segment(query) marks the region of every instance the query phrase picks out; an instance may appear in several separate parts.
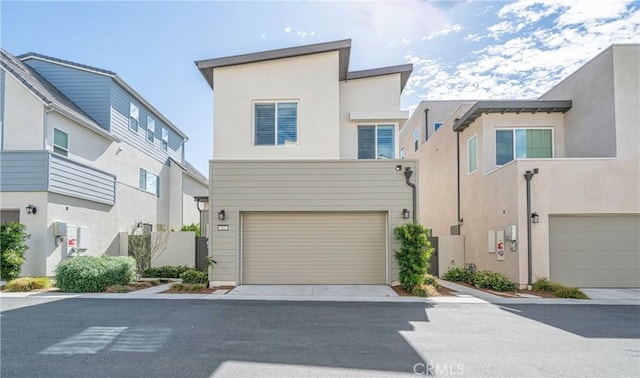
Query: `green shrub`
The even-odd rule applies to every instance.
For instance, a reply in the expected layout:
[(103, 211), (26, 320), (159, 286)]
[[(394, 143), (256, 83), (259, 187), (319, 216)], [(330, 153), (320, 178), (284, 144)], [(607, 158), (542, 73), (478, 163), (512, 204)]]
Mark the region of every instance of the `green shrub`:
[(21, 277), (8, 282), (5, 287), (5, 290), (11, 292), (26, 292), (34, 290), (45, 289), (50, 288), (52, 284), (50, 279), (46, 277)]
[(554, 292), (553, 294), (557, 297), (562, 298), (585, 299), (589, 299), (587, 295), (586, 295), (576, 287), (561, 287), (561, 288)]
[(180, 278), (181, 278), (183, 283), (188, 284), (206, 284), (208, 281), (208, 273), (204, 272), (194, 269), (190, 269), (180, 274)]
[(452, 268), (446, 272), (443, 276), (445, 280), (453, 282), (463, 282), (472, 285), (473, 283), (474, 273), (468, 270), (460, 268)]
[(516, 291), (516, 286), (510, 279), (500, 273), (484, 270), (475, 273), (473, 277), (473, 284), (478, 287), (492, 290), (505, 292), (508, 291)]
[(24, 254), (28, 248), (26, 242), (29, 236), (25, 231), (25, 225), (17, 222), (8, 222), (0, 225), (0, 277), (5, 280), (11, 280), (19, 276), (24, 259)]
[(144, 270), (142, 275), (143, 277), (164, 278), (180, 278), (180, 275), (186, 271), (192, 269), (186, 266), (163, 266), (159, 267), (154, 267), (148, 268)]
[(201, 233), (199, 224), (191, 223), (193, 224), (187, 225), (183, 225), (181, 229), (181, 231), (191, 231), (195, 232), (195, 236), (198, 237), (200, 237)]
[(115, 257), (104, 255), (99, 257), (89, 256), (83, 256), (71, 258), (60, 263), (55, 270), (55, 274), (57, 286), (62, 292), (103, 292), (108, 286), (115, 285), (125, 285), (134, 282), (137, 278), (136, 261), (133, 257), (119, 256)]
[(435, 289), (439, 289), (440, 287), (440, 285), (437, 281), (435, 277), (429, 274), (428, 273), (425, 277), (425, 281), (424, 284), (429, 285), (435, 288)]
[(420, 224), (409, 223), (399, 226), (394, 229), (394, 237), (401, 242), (401, 248), (395, 251), (395, 258), (399, 266), (399, 276), (402, 287), (406, 290), (411, 292), (414, 288), (424, 284), (429, 266), (429, 259), (433, 250), (427, 238), (428, 234), (427, 230)]

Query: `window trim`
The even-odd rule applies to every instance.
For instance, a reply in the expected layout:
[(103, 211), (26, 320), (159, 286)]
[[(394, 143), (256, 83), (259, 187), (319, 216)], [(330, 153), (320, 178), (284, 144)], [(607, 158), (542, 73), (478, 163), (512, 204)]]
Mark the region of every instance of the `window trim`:
[[(555, 158), (555, 128), (551, 126), (545, 126), (541, 127), (498, 127), (494, 128), (494, 137), (493, 142), (494, 154), (494, 163), (496, 167), (501, 167), (506, 165), (514, 161), (519, 160), (549, 159)], [(551, 158), (518, 158), (517, 155), (516, 130), (551, 130)], [(499, 165), (497, 161), (497, 131), (503, 131), (508, 130), (512, 131), (512, 142), (513, 148), (512, 152), (513, 156), (513, 159), (503, 164)]]
[[(398, 129), (398, 123), (392, 123), (365, 123), (356, 125), (356, 159), (361, 160), (383, 160), (378, 158), (378, 131), (377, 133), (378, 126), (393, 126), (394, 130), (394, 147), (393, 145), (394, 154), (393, 158), (388, 160), (398, 159), (399, 150)], [(358, 128), (362, 126), (367, 127), (367, 126), (371, 127), (372, 125), (375, 129), (374, 138), (375, 151), (374, 152), (375, 159), (359, 159), (358, 156), (359, 147)]]
[(413, 132), (413, 136), (414, 152), (417, 152), (419, 148), (419, 140), (420, 138), (419, 127), (416, 127)]
[[(474, 173), (478, 170), (479, 163), (478, 158), (479, 157), (478, 150), (478, 135), (477, 133), (468, 138), (467, 141), (467, 171), (468, 175), (470, 175)], [(470, 145), (472, 140), (476, 141), (475, 142), (475, 168), (474, 170), (470, 170), (471, 162), (470, 157), (471, 159), (470, 150)]]
[[(285, 147), (290, 148), (300, 147), (300, 103), (299, 99), (281, 99), (279, 100), (252, 100), (252, 147), (261, 148)], [(275, 139), (273, 145), (256, 145), (256, 104), (273, 104), (274, 106), (275, 127), (274, 131)], [(279, 145), (278, 142), (278, 105), (280, 103), (296, 103), (296, 142), (291, 144), (286, 144)]]
[[(69, 133), (63, 130), (56, 127), (53, 128), (52, 137), (52, 151), (62, 156), (68, 157), (69, 153), (69, 146), (70, 142)], [(55, 144), (55, 135), (56, 131), (58, 131), (66, 135), (67, 141), (67, 146), (65, 147), (60, 146)], [(65, 152), (63, 153), (55, 150), (57, 149), (56, 148)]]
[[(139, 107), (132, 102), (130, 101), (128, 124), (129, 130), (133, 132), (138, 133), (138, 132), (140, 125), (140, 120), (139, 122), (140, 115), (140, 111)], [(136, 123), (135, 130), (132, 126), (132, 119), (136, 119)], [(135, 107), (137, 115), (135, 118), (132, 115), (133, 111), (132, 111)]]

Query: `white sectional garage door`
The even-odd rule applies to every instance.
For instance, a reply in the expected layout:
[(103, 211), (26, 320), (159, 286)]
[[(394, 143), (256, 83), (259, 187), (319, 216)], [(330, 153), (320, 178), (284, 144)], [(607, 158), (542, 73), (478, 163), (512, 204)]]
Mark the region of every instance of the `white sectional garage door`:
[(308, 213), (243, 213), (242, 228), (242, 284), (384, 284), (386, 280), (386, 214), (381, 212), (369, 213)]
[(550, 246), (550, 280), (578, 287), (640, 287), (640, 216), (602, 216), (551, 216), (549, 240)]

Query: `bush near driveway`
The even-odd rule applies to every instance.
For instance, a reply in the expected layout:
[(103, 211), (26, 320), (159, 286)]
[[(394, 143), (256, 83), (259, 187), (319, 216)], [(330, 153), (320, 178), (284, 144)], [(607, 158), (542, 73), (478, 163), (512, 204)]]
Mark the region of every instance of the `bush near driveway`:
[(543, 277), (538, 279), (532, 286), (532, 291), (540, 293), (550, 293), (557, 297), (562, 298), (589, 299), (587, 295), (575, 287), (568, 287), (564, 285), (557, 283), (549, 281), (548, 279)]
[(401, 244), (401, 248), (395, 251), (395, 258), (398, 263), (399, 269), (399, 275), (401, 286), (407, 291), (411, 292), (425, 284), (427, 273), (429, 266), (429, 259), (433, 250), (428, 240), (428, 232), (421, 224), (408, 223), (394, 228), (394, 236)]
[(517, 290), (516, 285), (505, 276), (499, 273), (486, 270), (475, 272), (460, 268), (452, 268), (444, 274), (443, 279), (453, 282), (462, 282), (481, 288), (504, 292)]
[(126, 285), (137, 280), (137, 275), (136, 262), (134, 258), (126, 256), (118, 256), (116, 257), (104, 255), (99, 257), (89, 256), (83, 256), (71, 258), (60, 263), (56, 269), (55, 274), (57, 287), (64, 292), (103, 292), (108, 286), (115, 285)]
[(190, 269), (180, 274), (180, 278), (181, 278), (183, 283), (188, 284), (208, 284), (208, 273), (194, 269)]
[(17, 222), (8, 222), (0, 225), (0, 277), (4, 280), (11, 280), (18, 277), (21, 271), (21, 267), (24, 262), (24, 254), (28, 248), (26, 242), (29, 236), (25, 231), (25, 225)]
[(182, 266), (167, 266), (153, 267), (145, 269), (142, 274), (143, 277), (158, 278), (180, 278), (180, 275), (186, 271), (193, 269), (186, 266), (180, 265)]
[(5, 290), (9, 292), (27, 292), (42, 289), (46, 289), (51, 288), (52, 284), (50, 279), (46, 277), (22, 277), (10, 281), (5, 285)]

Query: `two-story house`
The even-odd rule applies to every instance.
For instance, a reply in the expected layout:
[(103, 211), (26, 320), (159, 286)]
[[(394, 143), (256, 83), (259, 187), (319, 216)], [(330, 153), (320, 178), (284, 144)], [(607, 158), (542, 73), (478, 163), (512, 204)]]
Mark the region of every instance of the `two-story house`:
[[(418, 159), (420, 163), (420, 221), (436, 235), (450, 240), (451, 234), (460, 235), (463, 257), (452, 264), (449, 258), (440, 260), (441, 274), (451, 265), (475, 264), (478, 269), (487, 269), (503, 273), (523, 287), (541, 277), (579, 287), (640, 287), (640, 109), (640, 45), (613, 45), (536, 100), (432, 101), (423, 101), (401, 130), (400, 144), (408, 158)], [(443, 122), (437, 131), (428, 120), (433, 113), (439, 114), (433, 121)]]
[(16, 57), (2, 49), (0, 78), (1, 83), (0, 202), (2, 221), (20, 221), (31, 236), (22, 275), (52, 275), (56, 266), (62, 259), (79, 254), (126, 254), (119, 242), (119, 232), (132, 232), (137, 226), (155, 230), (178, 229), (185, 223), (198, 223), (199, 213), (194, 197), (206, 195), (209, 181), (184, 159), (185, 134), (173, 124), (115, 73), (106, 70), (32, 53)]
[(210, 167), (210, 254), (218, 262), (209, 279), (217, 284), (387, 284), (397, 279), (397, 267), (392, 252), (399, 247), (393, 236), (394, 227), (411, 221), (414, 211), (413, 186), (417, 175), (416, 162), (399, 160), (398, 133), (409, 112), (400, 110), (400, 96), (412, 70), (411, 64), (360, 71), (348, 71), (351, 40), (331, 42), (197, 61), (197, 66), (214, 93), (214, 149)]

